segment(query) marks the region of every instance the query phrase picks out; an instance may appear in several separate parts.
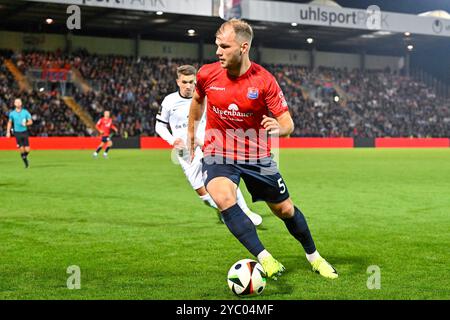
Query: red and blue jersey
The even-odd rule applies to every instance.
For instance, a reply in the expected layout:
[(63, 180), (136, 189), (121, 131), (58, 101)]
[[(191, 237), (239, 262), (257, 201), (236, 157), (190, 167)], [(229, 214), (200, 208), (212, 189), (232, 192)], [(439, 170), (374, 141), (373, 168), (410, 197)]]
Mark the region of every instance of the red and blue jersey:
[(270, 143), (267, 132), (261, 125), (263, 115), (277, 117), (288, 111), (288, 107), (282, 91), (273, 75), (261, 66), (253, 62), (247, 72), (238, 77), (233, 77), (228, 74), (226, 69), (222, 68), (219, 62), (204, 65), (197, 74), (197, 80), (196, 91), (202, 98), (207, 97), (206, 126), (205, 142), (203, 148), (205, 156), (216, 155), (239, 160), (250, 159), (259, 159), (270, 155)]
[(99, 119), (96, 125), (97, 130), (101, 132), (102, 132), (102, 136), (105, 137), (110, 135), (111, 129), (116, 130), (117, 130), (117, 126), (116, 128), (113, 123), (111, 118), (107, 118), (103, 117), (100, 119)]

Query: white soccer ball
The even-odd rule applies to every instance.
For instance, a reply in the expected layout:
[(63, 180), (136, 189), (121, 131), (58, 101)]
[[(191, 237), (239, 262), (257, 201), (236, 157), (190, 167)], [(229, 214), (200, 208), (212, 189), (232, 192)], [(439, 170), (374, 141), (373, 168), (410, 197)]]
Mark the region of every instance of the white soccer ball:
[(257, 261), (250, 259), (242, 259), (233, 264), (228, 273), (227, 279), (228, 285), (232, 292), (239, 296), (247, 296), (258, 295), (262, 293), (265, 287), (266, 283), (266, 275), (262, 266)]

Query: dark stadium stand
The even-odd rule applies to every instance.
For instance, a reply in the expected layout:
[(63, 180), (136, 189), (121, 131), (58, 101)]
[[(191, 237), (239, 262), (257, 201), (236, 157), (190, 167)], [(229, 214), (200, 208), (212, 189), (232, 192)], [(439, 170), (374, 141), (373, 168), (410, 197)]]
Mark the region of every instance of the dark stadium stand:
[[(450, 133), (450, 101), (439, 96), (423, 83), (389, 70), (367, 71), (326, 68), (319, 68), (311, 72), (308, 68), (283, 65), (265, 65), (276, 77), (286, 96), (296, 125), (292, 136), (309, 137), (448, 137)], [(121, 137), (142, 136), (154, 136), (154, 120), (164, 95), (176, 90), (175, 70), (178, 65), (187, 63), (199, 66), (195, 61), (175, 59), (142, 57), (138, 61), (131, 57), (115, 55), (98, 55), (80, 51), (67, 55), (60, 52), (44, 52), (34, 51), (17, 54), (2, 52), (3, 57), (10, 56), (24, 74), (31, 68), (46, 68), (53, 67), (78, 70), (90, 87), (89, 92), (76, 87), (72, 93), (74, 98), (94, 119), (98, 119), (105, 108), (111, 110), (118, 125)], [(36, 118), (32, 133), (39, 136), (88, 136), (90, 132), (71, 110), (63, 104), (59, 91), (21, 93), (25, 104)], [(18, 93), (14, 79), (2, 63), (0, 70), (0, 106), (2, 110), (1, 126), (4, 130), (7, 111), (12, 104), (11, 99)]]

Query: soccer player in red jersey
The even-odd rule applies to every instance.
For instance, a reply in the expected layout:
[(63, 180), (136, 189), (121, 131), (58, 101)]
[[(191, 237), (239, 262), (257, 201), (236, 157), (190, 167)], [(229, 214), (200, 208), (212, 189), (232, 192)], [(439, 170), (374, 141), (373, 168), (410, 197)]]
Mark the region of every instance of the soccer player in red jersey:
[(278, 170), (276, 162), (272, 159), (270, 149), (271, 145), (269, 137), (288, 136), (295, 128), (283, 93), (275, 79), (269, 72), (249, 59), (249, 54), (253, 33), (251, 26), (242, 20), (232, 19), (222, 24), (216, 34), (216, 39), (218, 62), (205, 65), (197, 73), (197, 87), (190, 106), (188, 130), (190, 151), (194, 151), (196, 127), (205, 107), (205, 98), (207, 98), (206, 132), (203, 150), (204, 154), (202, 170), (204, 182), (207, 190), (221, 211), (225, 223), (231, 232), (261, 263), (268, 277), (275, 279), (285, 271), (285, 267), (267, 251), (260, 241), (255, 228), (249, 219), (236, 203), (236, 190), (242, 177), (254, 201), (265, 201), (272, 212), (284, 222), (290, 234), (300, 242), (314, 271), (327, 278), (338, 278), (337, 272), (317, 251), (304, 215), (292, 202), (286, 185)]
[(104, 111), (104, 116), (98, 120), (97, 125), (96, 123), (96, 128), (99, 132), (101, 136), (101, 143), (93, 154), (94, 157), (97, 157), (99, 152), (101, 151), (105, 144), (106, 144), (106, 148), (103, 154), (104, 158), (107, 158), (108, 154), (109, 151), (113, 144), (110, 137), (111, 131), (112, 130), (114, 130), (117, 134), (118, 130), (117, 128), (112, 122), (112, 118), (110, 118), (110, 111)]

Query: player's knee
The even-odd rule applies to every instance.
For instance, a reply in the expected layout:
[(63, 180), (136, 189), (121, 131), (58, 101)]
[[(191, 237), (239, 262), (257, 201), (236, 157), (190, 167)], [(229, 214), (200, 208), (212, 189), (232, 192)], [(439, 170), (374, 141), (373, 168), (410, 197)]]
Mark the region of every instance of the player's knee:
[(228, 194), (224, 193), (215, 196), (213, 198), (215, 202), (220, 209), (222, 211), (232, 206), (236, 203), (236, 198), (231, 195), (233, 194)]
[(215, 190), (212, 188), (207, 188), (207, 190), (210, 195), (213, 199), (216, 204), (219, 208), (222, 211), (232, 206), (236, 203), (236, 196), (232, 194), (234, 193), (227, 191), (229, 190)]
[(285, 201), (281, 203), (274, 208), (272, 208), (272, 210), (279, 218), (283, 219), (287, 219), (292, 217), (294, 213), (294, 206), (292, 202), (288, 201)]
[(215, 178), (209, 182), (206, 186), (206, 190), (210, 195), (213, 199), (216, 204), (219, 208), (222, 211), (232, 206), (236, 203), (236, 193), (235, 186), (232, 182), (220, 177), (221, 178)]

